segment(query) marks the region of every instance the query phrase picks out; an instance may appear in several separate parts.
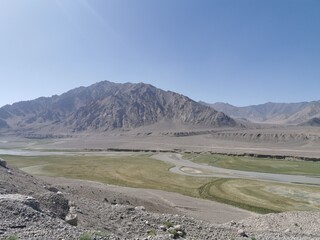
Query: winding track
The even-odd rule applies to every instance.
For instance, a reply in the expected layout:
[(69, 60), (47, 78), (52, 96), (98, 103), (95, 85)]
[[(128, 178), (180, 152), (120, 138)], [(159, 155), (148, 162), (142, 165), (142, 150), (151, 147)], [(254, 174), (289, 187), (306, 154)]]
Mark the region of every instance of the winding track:
[[(320, 185), (320, 177), (314, 177), (298, 175), (281, 174), (277, 174), (258, 172), (253, 172), (228, 169), (196, 163), (189, 160), (183, 159), (181, 154), (171, 153), (160, 153), (152, 156), (153, 159), (161, 160), (175, 166), (170, 169), (171, 172), (180, 174), (185, 175), (203, 177), (235, 178), (255, 179), (273, 181), (286, 183), (290, 183), (313, 184)], [(16, 155), (27, 156), (34, 156), (57, 155), (76, 155), (83, 154), (104, 156), (107, 155), (112, 156), (120, 154), (124, 156), (131, 154), (128, 152), (121, 153), (119, 152), (91, 152), (55, 152), (37, 151), (23, 150), (9, 149), (11, 150), (4, 149), (0, 149), (0, 154)]]
[[(221, 168), (213, 166), (205, 165), (196, 163), (189, 160), (183, 159), (181, 154), (167, 153), (162, 153), (151, 156), (152, 158), (166, 162), (175, 166), (170, 169), (170, 171), (175, 173), (192, 176), (211, 177), (234, 178), (242, 178), (253, 179), (266, 180), (287, 183), (317, 184), (320, 185), (320, 178), (315, 177), (311, 177), (299, 175), (277, 174), (257, 172), (253, 172), (236, 170)], [(198, 170), (197, 173), (193, 173), (181, 170), (185, 167), (193, 169)], [(199, 173), (199, 170), (203, 172), (204, 173)]]

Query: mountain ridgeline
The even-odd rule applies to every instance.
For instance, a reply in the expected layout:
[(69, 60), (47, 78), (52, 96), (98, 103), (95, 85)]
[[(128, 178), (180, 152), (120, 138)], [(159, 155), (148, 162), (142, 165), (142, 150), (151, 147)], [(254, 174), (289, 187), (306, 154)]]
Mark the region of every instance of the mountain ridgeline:
[(167, 121), (195, 126), (214, 127), (230, 127), (238, 125), (234, 120), (223, 113), (198, 103), (185, 96), (169, 91), (164, 91), (153, 86), (143, 83), (135, 84), (129, 83), (121, 84), (104, 81), (92, 85), (88, 87), (80, 87), (69, 91), (59, 96), (43, 97), (33, 100), (20, 102), (0, 108), (0, 129), (7, 131), (26, 132), (70, 132), (93, 131), (106, 131), (116, 129), (131, 129), (143, 126), (151, 125), (161, 121)]
[(201, 103), (206, 106), (210, 106), (215, 109), (219, 111), (223, 112), (231, 117), (241, 119), (246, 119), (252, 122), (263, 123), (267, 123), (290, 124), (294, 125), (315, 126), (320, 126), (319, 122), (320, 114), (320, 101), (314, 101), (312, 102), (290, 103), (268, 103), (243, 107), (238, 107), (231, 105), (227, 103), (219, 103), (209, 104), (202, 102)]

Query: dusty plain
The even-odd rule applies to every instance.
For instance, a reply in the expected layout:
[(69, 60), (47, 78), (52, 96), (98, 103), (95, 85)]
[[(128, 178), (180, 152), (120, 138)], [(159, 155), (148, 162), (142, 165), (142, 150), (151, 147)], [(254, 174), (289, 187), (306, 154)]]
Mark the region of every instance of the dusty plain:
[(109, 149), (130, 150), (152, 150), (156, 151), (167, 150), (204, 152), (221, 153), (248, 153), (272, 155), (279, 155), (320, 158), (320, 127), (307, 127), (268, 125), (255, 125), (242, 129), (238, 128), (216, 129), (195, 129), (178, 125), (177, 129), (167, 130), (163, 125), (158, 125), (140, 128), (128, 131), (121, 130), (116, 130), (104, 133), (89, 133), (68, 135), (64, 138), (58, 138), (40, 139), (36, 137), (29, 136), (28, 139), (24, 139), (8, 136), (4, 137), (0, 137), (0, 148), (20, 147), (34, 149), (50, 149), (73, 150), (105, 150)]
[[(168, 130), (166, 125), (157, 125), (140, 128), (129, 131), (114, 131), (101, 134), (76, 134), (71, 136), (55, 138), (45, 138), (36, 136), (25, 138), (20, 137), (4, 136), (0, 138), (0, 154), (11, 164), (24, 170), (31, 174), (64, 177), (76, 179), (89, 180), (120, 186), (133, 187), (134, 191), (141, 191), (136, 188), (155, 189), (170, 192), (174, 192), (192, 197), (209, 199), (229, 204), (252, 211), (261, 213), (293, 210), (318, 209), (318, 194), (320, 182), (320, 146), (320, 129), (315, 127), (301, 127), (273, 125), (251, 125), (247, 128), (227, 129), (196, 129), (180, 126), (176, 129)], [(222, 196), (211, 190), (219, 185), (231, 189), (242, 184), (247, 190), (246, 197), (241, 197), (244, 193), (235, 191), (237, 201), (231, 201), (229, 196)], [(285, 207), (281, 204), (261, 201), (268, 194), (273, 197), (280, 196), (278, 200), (299, 207)], [(250, 180), (259, 180), (261, 184), (255, 185), (251, 184)], [(294, 194), (283, 191), (283, 187), (291, 190)], [(260, 194), (260, 198), (252, 200), (252, 196)], [(215, 221), (213, 216), (211, 220), (204, 216), (207, 221)], [(299, 194), (306, 197), (296, 199)], [(241, 156), (248, 153), (251, 157)], [(270, 191), (278, 193), (270, 195)], [(313, 161), (304, 161), (305, 158)], [(223, 179), (223, 185), (219, 180)], [(248, 194), (254, 190), (254, 194)], [(298, 201), (304, 201), (303, 205)], [(142, 195), (138, 192), (137, 197)], [(294, 186), (285, 184), (295, 184)], [(201, 212), (200, 207), (197, 211)]]
[[(0, 157), (6, 160), (9, 165), (20, 169), (63, 191), (71, 196), (82, 196), (93, 201), (119, 205), (144, 206), (148, 212), (183, 215), (213, 224), (220, 224), (249, 219), (256, 219), (260, 214), (299, 211), (319, 212), (320, 205), (320, 129), (313, 127), (282, 127), (274, 125), (253, 125), (248, 129), (193, 129), (188, 127), (169, 130), (162, 126), (153, 126), (127, 131), (114, 131), (97, 134), (92, 133), (45, 137), (45, 135), (0, 136)], [(93, 227), (96, 216), (91, 216), (79, 214), (79, 220), (86, 227)]]

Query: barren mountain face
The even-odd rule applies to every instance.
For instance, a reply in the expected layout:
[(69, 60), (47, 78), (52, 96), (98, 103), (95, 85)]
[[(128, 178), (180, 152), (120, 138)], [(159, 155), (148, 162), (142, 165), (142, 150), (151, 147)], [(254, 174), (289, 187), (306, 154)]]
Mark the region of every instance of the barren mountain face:
[(161, 90), (150, 85), (141, 83), (137, 84), (128, 83), (122, 84), (118, 84), (106, 81), (103, 81), (90, 86), (77, 88), (61, 95), (48, 98), (43, 97), (30, 101), (20, 102), (0, 108), (0, 129), (4, 130), (36, 132), (45, 130), (46, 132), (61, 131), (75, 132), (88, 130), (105, 131), (116, 129), (130, 129), (153, 124), (164, 120), (183, 124), (210, 127), (231, 126), (235, 126), (236, 122), (228, 116), (209, 107), (200, 104), (182, 95), (173, 92)]
[(225, 103), (218, 103), (210, 104), (202, 103), (202, 104), (213, 107), (213, 108), (226, 114), (234, 118), (244, 118), (248, 120), (253, 122), (268, 123), (297, 124), (302, 124), (316, 117), (320, 117), (320, 101), (315, 101), (313, 102), (289, 103), (269, 103), (257, 105), (248, 106), (244, 107), (238, 107)]
[(304, 126), (313, 126), (320, 127), (320, 118), (314, 117), (316, 118), (311, 118), (311, 119), (299, 125)]

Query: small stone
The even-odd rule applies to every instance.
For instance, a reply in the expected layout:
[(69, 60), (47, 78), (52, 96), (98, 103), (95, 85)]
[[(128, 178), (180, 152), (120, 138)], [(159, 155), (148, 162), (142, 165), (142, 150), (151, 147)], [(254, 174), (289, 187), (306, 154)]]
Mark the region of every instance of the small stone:
[(184, 232), (182, 231), (177, 231), (177, 234), (180, 236), (184, 236)]
[(49, 187), (48, 190), (55, 193), (58, 193), (59, 191), (57, 188), (53, 187)]
[(66, 217), (65, 216), (65, 221), (71, 225), (73, 226), (77, 226), (78, 222), (78, 218), (77, 214), (68, 213)]
[(83, 214), (83, 211), (81, 209), (77, 208), (76, 207), (76, 212), (81, 213), (79, 214)]
[(167, 229), (164, 225), (162, 225), (158, 227), (160, 228), (160, 229), (164, 231), (168, 230)]
[(290, 233), (292, 231), (289, 229), (290, 228), (286, 229), (284, 233)]
[(231, 226), (235, 226), (236, 224), (236, 222), (232, 220), (230, 223)]
[(145, 211), (146, 210), (144, 206), (137, 206), (136, 205), (135, 210), (141, 211)]
[(248, 236), (243, 229), (239, 229), (238, 231), (238, 235), (242, 237), (248, 237)]
[(126, 211), (134, 211), (136, 209), (134, 207), (130, 206), (129, 205), (126, 209), (128, 210)]
[(174, 230), (179, 231), (181, 231), (181, 225), (175, 225), (174, 228)]

